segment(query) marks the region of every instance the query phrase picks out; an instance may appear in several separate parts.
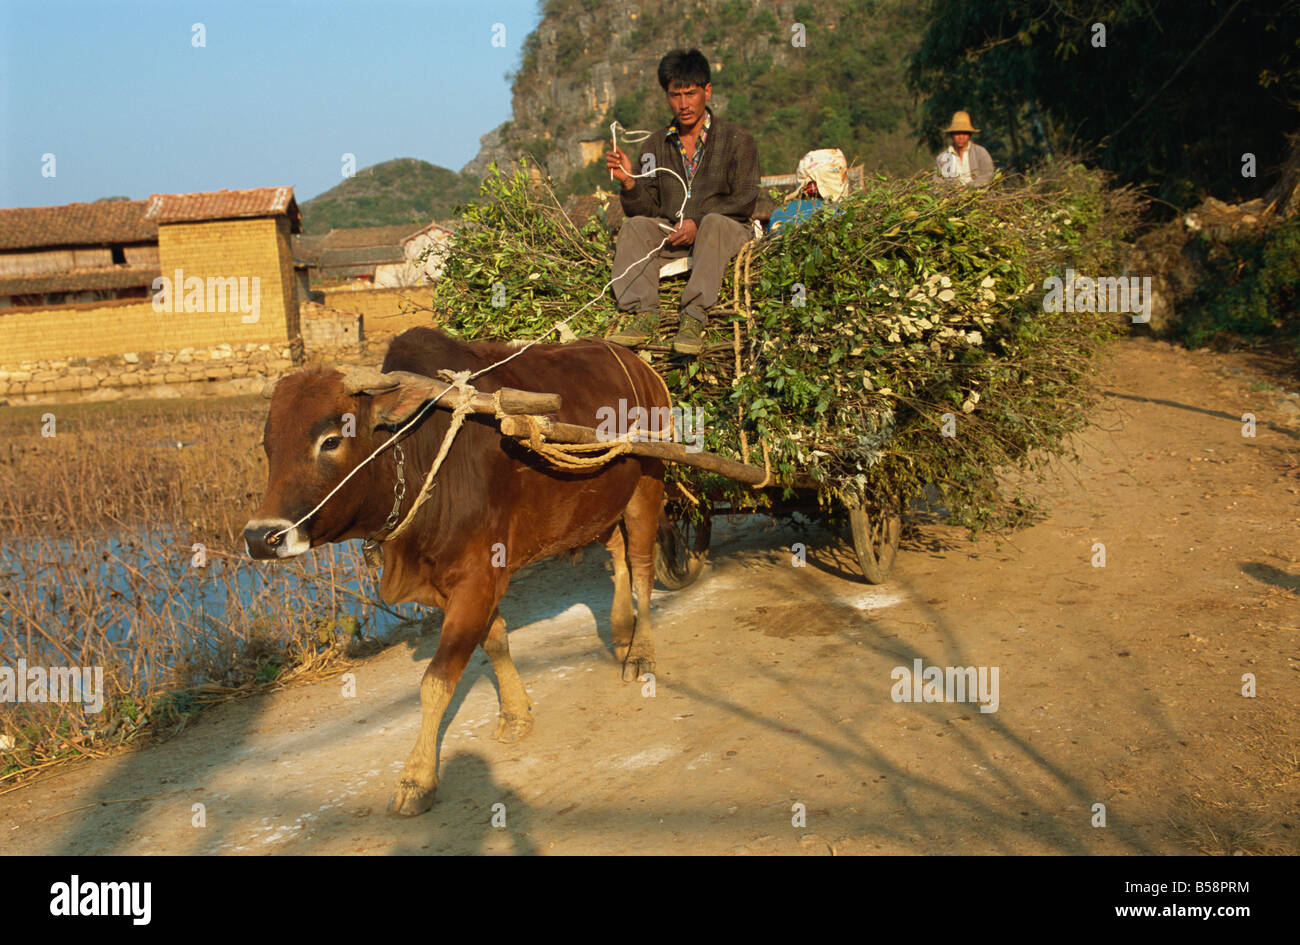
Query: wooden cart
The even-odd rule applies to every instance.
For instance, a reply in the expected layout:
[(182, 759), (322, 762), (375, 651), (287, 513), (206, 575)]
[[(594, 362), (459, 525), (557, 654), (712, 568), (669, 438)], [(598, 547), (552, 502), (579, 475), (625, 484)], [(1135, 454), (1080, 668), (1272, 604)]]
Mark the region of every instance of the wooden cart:
[[(704, 509), (694, 511), (685, 500), (670, 500), (666, 502), (659, 530), (655, 570), (656, 578), (663, 587), (672, 590), (684, 588), (698, 579), (706, 562), (711, 536), (711, 519), (718, 506), (703, 498)], [(871, 584), (885, 583), (891, 573), (901, 535), (901, 514), (896, 503), (886, 501), (848, 510), (851, 537), (856, 559), (864, 579)], [(771, 487), (772, 505), (755, 511), (770, 512), (800, 511), (817, 514), (816, 490), (796, 487), (796, 502), (782, 501), (783, 487)]]
[[(707, 557), (711, 533), (711, 521), (719, 500), (717, 496), (698, 499), (703, 509), (686, 499), (667, 499), (660, 524), (656, 560), (656, 577), (665, 588), (677, 591), (698, 579)], [(868, 583), (879, 584), (888, 580), (901, 537), (901, 510), (896, 499), (883, 497), (867, 504), (847, 510), (853, 546), (862, 575)], [(630, 444), (630, 452), (705, 470), (755, 487), (769, 479), (766, 469), (703, 451), (688, 451), (682, 443), (642, 441)], [(795, 500), (784, 500), (785, 486), (779, 485), (762, 488), (771, 501), (761, 509), (765, 512), (802, 511), (816, 516), (819, 512), (816, 485), (810, 480), (794, 482)], [(587, 445), (601, 442), (595, 429), (556, 422), (535, 415), (531, 420), (550, 443)], [(533, 427), (524, 418), (507, 416), (499, 420), (503, 434), (520, 439), (530, 437)]]
[[(593, 428), (558, 422), (544, 415), (559, 411), (560, 395), (504, 389), (490, 395), (469, 389), (448, 389), (439, 396), (439, 406), (454, 408), (463, 404), (471, 412), (496, 415), (502, 434), (528, 443), (535, 437), (547, 444), (587, 446), (610, 445)], [(717, 495), (696, 500), (668, 498), (659, 527), (655, 570), (657, 579), (666, 589), (677, 590), (692, 584), (700, 575), (708, 554), (712, 518), (721, 500)], [(873, 584), (884, 583), (892, 569), (901, 536), (901, 508), (893, 497), (879, 497), (865, 505), (847, 510), (853, 547), (863, 578)], [(628, 452), (698, 468), (752, 486), (761, 486), (770, 479), (766, 469), (707, 452), (689, 450), (681, 443), (646, 439), (630, 441), (623, 447)], [(792, 482), (794, 501), (785, 499), (785, 485), (764, 486), (760, 491), (767, 493), (771, 503), (762, 507), (763, 512), (803, 511), (818, 517), (817, 487), (809, 480)], [(393, 377), (405, 376), (403, 372), (392, 372)]]

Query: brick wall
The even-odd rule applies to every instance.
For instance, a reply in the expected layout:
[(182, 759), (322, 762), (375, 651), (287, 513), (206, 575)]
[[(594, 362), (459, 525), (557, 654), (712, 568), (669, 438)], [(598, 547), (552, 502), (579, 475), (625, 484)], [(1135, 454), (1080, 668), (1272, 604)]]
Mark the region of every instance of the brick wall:
[(355, 312), (340, 312), (316, 303), (307, 302), (300, 305), (300, 316), (301, 336), (305, 353), (311, 355), (346, 348), (359, 350), (364, 340), (364, 316)]
[(168, 312), (160, 317), (177, 319), (187, 324), (193, 333), (186, 345), (197, 346), (229, 342), (233, 344), (284, 341), (298, 334), (298, 314), (287, 217), (162, 224), (159, 228), (160, 270), (164, 277), (174, 278), (175, 269), (182, 270), (185, 278), (216, 279), (260, 278), (260, 317), (256, 323), (244, 323), (238, 310), (223, 312)]
[[(323, 290), (325, 306), (345, 312), (357, 312), (363, 316), (366, 336), (373, 337), (394, 335), (414, 326), (433, 326), (435, 322), (429, 308), (432, 291), (430, 286), (381, 289), (360, 289), (336, 288)], [(404, 308), (409, 310), (414, 305), (426, 306), (424, 310), (401, 314)]]
[(178, 323), (170, 316), (154, 313), (150, 299), (91, 303), (54, 307), (0, 309), (0, 365), (16, 365), (23, 362), (60, 358), (110, 355), (126, 351), (161, 350), (182, 347)]

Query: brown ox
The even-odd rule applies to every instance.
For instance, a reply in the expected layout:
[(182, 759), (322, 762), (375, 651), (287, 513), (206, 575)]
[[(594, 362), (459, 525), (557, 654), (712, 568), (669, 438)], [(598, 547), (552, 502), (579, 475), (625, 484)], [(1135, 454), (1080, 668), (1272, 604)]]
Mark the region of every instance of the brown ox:
[[(437, 475), (432, 495), (403, 534), (384, 544), (380, 593), (386, 602), (414, 601), (444, 609), (439, 646), (421, 681), (422, 728), (388, 807), (391, 812), (415, 816), (431, 807), (437, 782), (437, 738), (442, 716), (475, 646), (483, 646), (498, 680), (501, 715), (495, 738), (512, 743), (532, 727), (529, 698), (509, 654), (505, 625), (497, 610), (513, 572), (532, 562), (601, 539), (613, 555), (615, 593), (611, 617), (614, 647), (626, 680), (654, 670), (650, 610), (655, 539), (663, 494), (663, 463), (626, 454), (592, 472), (559, 472), (520, 444), (502, 436), (491, 418), (468, 415)], [(385, 449), (304, 524), (289, 529), (422, 405), (447, 386), (439, 381), (346, 393), (340, 371), (315, 369), (290, 374), (275, 385), (264, 436), (270, 476), (265, 498), (244, 532), (249, 552), (255, 558), (290, 557), (326, 543), (376, 536), (394, 505), (396, 474), (394, 449)], [(584, 340), (564, 345), (537, 345), (471, 382), (487, 393), (506, 387), (561, 394), (560, 421), (596, 427), (598, 408), (616, 406), (620, 398), (649, 407), (668, 407), (667, 392), (658, 376), (630, 351), (598, 341)], [(476, 371), (519, 351), (502, 343), (461, 343), (431, 328), (410, 329), (392, 342), (382, 369), (435, 377), (440, 369)], [(400, 514), (408, 512), (451, 422), (448, 410), (433, 409), (401, 440), (409, 489)], [(355, 436), (344, 436), (345, 413), (355, 417)]]

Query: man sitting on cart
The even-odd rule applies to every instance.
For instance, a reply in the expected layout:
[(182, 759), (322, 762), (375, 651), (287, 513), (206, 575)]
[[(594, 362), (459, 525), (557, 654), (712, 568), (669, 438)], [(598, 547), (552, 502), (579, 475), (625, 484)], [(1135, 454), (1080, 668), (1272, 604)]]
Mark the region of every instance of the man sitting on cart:
[[(672, 347), (679, 354), (698, 354), (702, 349), (706, 310), (716, 303), (729, 261), (753, 235), (751, 216), (757, 201), (760, 176), (754, 138), (738, 126), (715, 115), (707, 106), (712, 94), (709, 63), (702, 53), (694, 49), (670, 51), (659, 63), (658, 78), (674, 117), (668, 126), (645, 139), (635, 170), (631, 158), (615, 145), (607, 154), (607, 167), (622, 186), (621, 203), (627, 217), (618, 235), (613, 273), (622, 276), (612, 284), (620, 311), (633, 313), (630, 325), (610, 336), (610, 340), (627, 346), (646, 342), (659, 325), (659, 271), (664, 261), (692, 254), (692, 271), (680, 301), (680, 325)], [(683, 186), (675, 176), (657, 168), (669, 168), (688, 184), (688, 196), (683, 207)]]

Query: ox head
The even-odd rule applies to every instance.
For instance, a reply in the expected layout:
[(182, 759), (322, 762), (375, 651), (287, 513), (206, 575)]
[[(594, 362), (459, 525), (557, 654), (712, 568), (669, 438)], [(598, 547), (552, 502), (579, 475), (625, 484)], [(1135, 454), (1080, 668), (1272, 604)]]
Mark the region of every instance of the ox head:
[[(409, 374), (384, 374), (374, 369), (336, 370), (315, 369), (296, 372), (266, 386), (262, 394), (271, 401), (262, 444), (268, 460), (268, 484), (264, 499), (243, 532), (250, 556), (261, 559), (293, 557), (321, 544), (368, 536), (380, 529), (392, 507), (396, 465), (391, 450), (384, 450), (348, 480), (349, 475), (427, 400), (444, 390), (446, 383)], [(316, 506), (347, 478), (346, 482), (315, 513)]]

